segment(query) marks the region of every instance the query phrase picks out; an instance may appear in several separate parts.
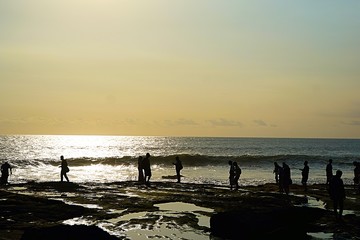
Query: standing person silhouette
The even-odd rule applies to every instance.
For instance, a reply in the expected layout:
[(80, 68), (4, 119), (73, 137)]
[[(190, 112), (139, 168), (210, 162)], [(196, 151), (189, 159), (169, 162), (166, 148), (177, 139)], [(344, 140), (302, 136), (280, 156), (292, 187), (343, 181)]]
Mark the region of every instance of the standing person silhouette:
[(287, 196), (289, 193), (289, 186), (292, 184), (291, 173), (290, 167), (284, 162), (283, 163), (283, 189), (285, 192)]
[(233, 162), (231, 161), (228, 162), (228, 163), (230, 167), (229, 172), (229, 176), (230, 190), (232, 190), (234, 185), (234, 178), (235, 174)]
[(180, 157), (176, 156), (176, 162), (174, 163), (177, 177), (177, 182), (180, 183), (181, 177), (180, 172), (183, 168), (182, 163), (179, 158)]
[(9, 171), (11, 175), (12, 173), (12, 169), (11, 165), (7, 162), (5, 162), (5, 163), (1, 165), (1, 178), (0, 183), (2, 184), (6, 184), (8, 183)]
[[(337, 170), (335, 175), (331, 180), (329, 184), (329, 189), (330, 197), (333, 201), (334, 214), (335, 214), (336, 219), (337, 219), (341, 220), (343, 211), (344, 200), (346, 196), (345, 195), (345, 191), (343, 181), (341, 178), (342, 174), (342, 170)], [(338, 207), (339, 209), (339, 214), (337, 211)]]
[(333, 176), (333, 170), (332, 163), (332, 159), (329, 159), (329, 161), (326, 167), (326, 179), (327, 177), (326, 184), (328, 185), (330, 182)]
[(242, 172), (240, 167), (238, 166), (237, 162), (233, 162), (234, 170), (234, 180), (235, 190), (238, 190), (239, 186), (239, 183), (238, 183), (240, 176)]
[(145, 176), (144, 180), (146, 185), (149, 186), (150, 184), (150, 179), (152, 175), (151, 171), (150, 160), (150, 155), (151, 154), (147, 153), (145, 158), (143, 160), (142, 164), (144, 171)]
[(277, 162), (274, 162), (274, 168), (273, 172), (275, 175), (275, 180), (278, 185), (279, 183), (279, 175), (280, 167)]
[(309, 170), (308, 161), (305, 161), (304, 164), (304, 168), (299, 170), (303, 171), (302, 172), (302, 178), (301, 183), (303, 184), (305, 192), (307, 192), (308, 188), (307, 190), (307, 183), (309, 174)]
[(279, 165), (278, 164), (279, 168), (278, 166), (279, 176), (279, 180), (278, 184), (279, 188), (279, 192), (282, 192), (280, 193), (284, 192), (284, 168)]
[(62, 156), (60, 157), (61, 161), (61, 182), (63, 182), (63, 178), (64, 176), (67, 181), (68, 182), (69, 182), (68, 175), (67, 177), (67, 172), (69, 172), (68, 164), (66, 160), (65, 161), (64, 156)]
[(144, 157), (140, 156), (138, 158), (138, 182), (139, 182), (143, 183), (144, 181), (143, 165), (143, 158)]

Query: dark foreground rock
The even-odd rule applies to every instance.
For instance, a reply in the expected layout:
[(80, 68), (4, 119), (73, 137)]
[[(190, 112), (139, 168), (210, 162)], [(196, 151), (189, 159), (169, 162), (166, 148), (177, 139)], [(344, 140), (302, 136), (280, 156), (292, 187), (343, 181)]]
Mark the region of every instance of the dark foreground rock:
[(234, 211), (217, 213), (212, 216), (210, 221), (211, 231), (214, 236), (229, 239), (285, 239), (290, 236), (293, 239), (306, 239), (307, 233), (311, 227), (312, 224), (327, 214), (325, 210), (303, 207), (288, 207), (274, 210), (263, 207), (261, 211), (249, 209), (245, 209)]
[(77, 240), (81, 239), (92, 240), (118, 240), (118, 238), (110, 235), (106, 232), (99, 228), (95, 226), (76, 225), (72, 226), (66, 225), (61, 225), (57, 226), (43, 228), (32, 228), (26, 229), (20, 240), (50, 240), (48, 239), (55, 240)]
[(90, 214), (91, 210), (78, 206), (68, 205), (61, 201), (48, 199), (45, 197), (36, 197), (23, 194), (19, 194), (8, 191), (0, 191), (0, 240), (14, 239), (18, 239), (22, 236), (24, 229), (35, 226), (51, 226), (64, 220), (85, 215)]
[[(150, 238), (158, 239), (189, 238), (182, 234), (183, 230), (188, 234), (194, 233), (190, 239), (205, 239), (209, 238), (232, 239), (309, 239), (309, 233), (323, 233), (335, 239), (360, 239), (360, 195), (354, 190), (353, 186), (346, 186), (346, 195), (344, 216), (341, 222), (336, 220), (332, 211), (332, 204), (325, 185), (310, 185), (308, 193), (304, 193), (302, 186), (292, 184), (290, 196), (278, 192), (278, 187), (274, 184), (268, 184), (257, 186), (246, 186), (237, 191), (230, 191), (228, 187), (210, 184), (175, 183), (170, 181), (154, 182), (149, 186), (145, 186), (136, 182), (94, 183), (79, 184), (71, 183), (47, 182), (38, 183), (34, 182), (0, 187), (0, 240), (43, 239), (117, 239), (107, 234), (92, 238), (98, 234), (104, 234), (103, 229), (110, 233), (114, 233), (118, 239), (136, 239), (137, 234)], [(158, 204), (175, 202), (188, 203), (213, 210), (207, 211), (198, 209), (189, 211), (161, 210)], [(85, 221), (76, 222), (87, 226), (63, 226), (65, 221), (79, 218)], [(205, 223), (199, 224), (200, 219), (212, 219)], [(102, 226), (101, 230), (95, 226)]]

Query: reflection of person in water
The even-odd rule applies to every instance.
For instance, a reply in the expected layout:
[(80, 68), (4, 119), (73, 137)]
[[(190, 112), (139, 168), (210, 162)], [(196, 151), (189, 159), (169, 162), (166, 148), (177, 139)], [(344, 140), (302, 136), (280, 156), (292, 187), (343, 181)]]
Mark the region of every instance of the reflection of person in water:
[[(345, 191), (343, 181), (341, 178), (342, 174), (342, 171), (338, 170), (337, 170), (335, 175), (331, 180), (329, 184), (329, 189), (330, 197), (333, 201), (334, 214), (337, 219), (341, 219), (342, 217), (344, 200), (345, 198)], [(339, 214), (337, 211), (338, 207), (339, 209)]]
[(7, 184), (8, 182), (9, 173), (12, 174), (12, 169), (11, 165), (7, 162), (5, 162), (5, 163), (1, 165), (1, 179), (0, 183), (3, 184)]
[(139, 156), (138, 161), (138, 182), (142, 182), (143, 183), (144, 181), (144, 177), (143, 168), (142, 164), (143, 166), (143, 157), (141, 156)]
[(305, 193), (307, 190), (307, 183), (309, 174), (309, 170), (308, 161), (305, 161), (304, 164), (304, 168), (299, 170), (303, 171), (302, 172), (302, 181), (301, 181), (304, 187)]
[(178, 156), (176, 156), (176, 162), (174, 163), (177, 177), (177, 182), (180, 183), (181, 177), (180, 172), (183, 168), (182, 164)]
[(149, 182), (152, 175), (151, 173), (150, 160), (150, 155), (151, 154), (147, 153), (145, 158), (143, 160), (142, 164), (144, 171), (145, 176), (144, 180), (146, 185), (148, 185), (151, 183)]
[(65, 161), (64, 156), (62, 156), (60, 157), (61, 161), (61, 182), (63, 182), (63, 178), (64, 176), (67, 181), (68, 183), (69, 181), (69, 180), (67, 176), (67, 172), (69, 172), (68, 164), (66, 160)]

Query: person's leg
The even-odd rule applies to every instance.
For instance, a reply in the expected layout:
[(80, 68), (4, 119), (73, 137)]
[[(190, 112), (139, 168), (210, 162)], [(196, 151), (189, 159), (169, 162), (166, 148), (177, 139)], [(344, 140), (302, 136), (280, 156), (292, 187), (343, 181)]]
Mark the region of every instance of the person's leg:
[(278, 183), (279, 188), (279, 192), (282, 192), (280, 193), (284, 192), (284, 186), (282, 181), (279, 181), (279, 185)]
[(61, 178), (61, 182), (63, 182), (63, 172), (60, 173)]
[(148, 185), (149, 185), (149, 183), (151, 176), (151, 170), (150, 169), (146, 169), (145, 172), (145, 184)]
[(8, 183), (8, 179), (9, 175), (7, 174), (5, 174), (4, 177), (4, 183), (7, 184)]
[(339, 218), (341, 219), (342, 218), (343, 208), (344, 201), (345, 200), (341, 199), (339, 201)]
[(284, 189), (287, 196), (289, 193), (289, 186), (287, 183), (284, 187)]
[(338, 208), (338, 200), (336, 199), (333, 200), (333, 206), (334, 212), (336, 219), (338, 216), (337, 210)]
[(180, 176), (180, 170), (178, 170), (176, 171), (177, 177), (177, 182), (180, 183), (180, 179), (181, 181)]
[(307, 180), (304, 179), (302, 182), (302, 183), (304, 187), (304, 191), (307, 192)]
[(238, 190), (239, 186), (238, 182), (239, 180), (239, 178), (237, 177), (235, 177), (235, 183), (234, 181), (235, 186), (235, 190)]
[(69, 180), (66, 173), (64, 173), (64, 176), (67, 181), (68, 183), (69, 181)]

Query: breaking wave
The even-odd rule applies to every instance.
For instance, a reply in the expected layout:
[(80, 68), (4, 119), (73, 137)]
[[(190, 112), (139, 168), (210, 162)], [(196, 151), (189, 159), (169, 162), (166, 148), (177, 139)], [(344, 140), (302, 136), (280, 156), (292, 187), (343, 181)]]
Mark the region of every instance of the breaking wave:
[[(226, 166), (229, 161), (234, 161), (243, 166), (251, 166), (255, 165), (260, 166), (262, 165), (269, 166), (276, 162), (280, 163), (285, 162), (294, 165), (302, 165), (304, 161), (308, 161), (310, 165), (325, 165), (331, 157), (327, 156), (290, 155), (260, 156), (243, 155), (241, 156), (217, 156), (199, 155), (179, 154), (181, 155), (157, 156), (151, 156), (151, 163), (155, 165), (172, 166), (175, 161), (175, 157), (178, 156), (184, 165), (191, 167), (212, 166)], [(137, 157), (129, 156), (123, 157), (90, 158), (87, 157), (79, 158), (68, 158), (67, 160), (70, 166), (85, 166), (101, 164), (102, 165), (121, 166), (133, 166), (137, 165)], [(35, 166), (50, 165), (55, 166), (60, 165), (60, 161), (52, 159), (41, 159), (37, 160), (12, 160), (12, 165), (16, 167)], [(341, 158), (337, 157), (333, 157), (334, 162), (339, 165), (344, 165), (349, 166), (353, 164), (353, 161), (357, 161), (358, 157), (345, 157)]]

